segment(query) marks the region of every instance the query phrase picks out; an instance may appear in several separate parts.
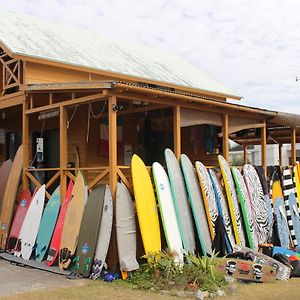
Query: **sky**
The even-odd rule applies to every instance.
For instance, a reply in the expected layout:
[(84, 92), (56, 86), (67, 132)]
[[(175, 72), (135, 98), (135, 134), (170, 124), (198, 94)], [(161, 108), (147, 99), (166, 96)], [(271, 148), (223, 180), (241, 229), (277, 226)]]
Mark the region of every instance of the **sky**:
[[(63, 0), (0, 0), (1, 7), (39, 17), (49, 20), (83, 28), (90, 31), (97, 32), (134, 43), (147, 45), (178, 55), (209, 74), (243, 96), (240, 104), (300, 114), (300, 0), (283, 1), (279, 0), (242, 0), (97, 0), (73, 0), (69, 1)], [(299, 81), (295, 81), (298, 75)]]

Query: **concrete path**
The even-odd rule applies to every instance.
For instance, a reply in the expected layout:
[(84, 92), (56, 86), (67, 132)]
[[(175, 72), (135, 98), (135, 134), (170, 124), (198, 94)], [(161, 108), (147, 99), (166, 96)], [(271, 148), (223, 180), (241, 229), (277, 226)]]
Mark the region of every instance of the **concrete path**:
[(75, 286), (86, 285), (89, 281), (85, 279), (76, 279), (72, 280), (68, 279), (64, 276), (51, 273), (26, 267), (22, 267), (13, 265), (9, 262), (1, 259), (0, 262), (0, 286), (1, 296), (5, 296), (12, 295), (18, 293), (57, 288)]

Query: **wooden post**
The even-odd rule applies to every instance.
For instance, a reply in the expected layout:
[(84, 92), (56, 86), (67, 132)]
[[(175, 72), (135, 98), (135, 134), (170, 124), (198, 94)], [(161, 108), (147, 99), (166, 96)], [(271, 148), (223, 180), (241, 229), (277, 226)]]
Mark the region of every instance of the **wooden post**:
[(67, 187), (67, 178), (65, 173), (63, 169), (67, 167), (68, 156), (67, 129), (67, 110), (65, 107), (61, 106), (60, 107), (59, 129), (60, 131), (60, 178), (61, 198), (61, 203), (65, 197), (65, 195)]
[(248, 162), (248, 146), (244, 144), (243, 147), (244, 160), (244, 164), (247, 164)]
[(178, 160), (179, 160), (181, 152), (181, 116), (180, 107), (181, 106), (177, 105), (173, 108), (173, 128), (174, 146), (174, 153)]
[(265, 175), (267, 174), (267, 164), (266, 151), (267, 137), (266, 124), (264, 124), (264, 125), (261, 129), (261, 163), (264, 169)]
[(282, 144), (280, 144), (278, 145), (279, 157), (279, 166), (282, 166)]
[(227, 162), (229, 159), (229, 142), (228, 135), (229, 128), (228, 130), (229, 125), (228, 114), (224, 114), (222, 120), (222, 136), (223, 156)]
[(292, 127), (294, 128), (291, 128), (291, 164), (294, 165), (295, 165), (296, 161), (296, 128)]
[(22, 135), (23, 155), (23, 170), (22, 177), (23, 189), (27, 189), (29, 185), (28, 184), (28, 179), (25, 173), (25, 168), (26, 170), (29, 166), (29, 115), (26, 114), (26, 110), (28, 105), (27, 100), (25, 95), (23, 99), (22, 116)]

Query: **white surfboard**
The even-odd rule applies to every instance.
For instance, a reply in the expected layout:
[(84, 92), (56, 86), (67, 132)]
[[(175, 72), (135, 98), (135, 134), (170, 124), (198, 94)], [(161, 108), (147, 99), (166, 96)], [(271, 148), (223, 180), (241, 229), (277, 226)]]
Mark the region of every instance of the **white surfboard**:
[(169, 249), (174, 255), (176, 261), (183, 264), (183, 248), (175, 210), (171, 189), (169, 180), (167, 175), (163, 167), (158, 162), (154, 162), (152, 166), (152, 170), (158, 199), (160, 212), (164, 230), (167, 243)]
[(100, 277), (102, 269), (105, 265), (105, 262), (109, 246), (112, 228), (113, 216), (113, 211), (112, 196), (111, 191), (108, 185), (106, 185), (106, 189), (105, 194), (101, 220), (99, 232), (93, 264), (90, 277), (95, 280)]
[(21, 229), (19, 238), (21, 242), (21, 251), (14, 254), (17, 256), (22, 256), (22, 259), (29, 260), (33, 250), (35, 243), (40, 223), (44, 205), (45, 197), (45, 185), (42, 185), (34, 196), (29, 207), (22, 226)]

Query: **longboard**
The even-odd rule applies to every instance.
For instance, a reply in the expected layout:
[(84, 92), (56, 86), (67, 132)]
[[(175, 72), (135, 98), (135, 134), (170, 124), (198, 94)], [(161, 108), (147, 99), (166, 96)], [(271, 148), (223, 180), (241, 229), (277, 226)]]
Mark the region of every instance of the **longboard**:
[(169, 177), (170, 181), (173, 198), (177, 219), (182, 241), (184, 250), (187, 252), (194, 253), (196, 248), (196, 245), (194, 231), (192, 218), (192, 214), (189, 202), (184, 180), (183, 175), (178, 162), (174, 154), (170, 149), (165, 149), (165, 158)]
[(60, 207), (60, 186), (58, 186), (52, 194), (48, 201), (41, 219), (39, 229), (37, 235), (35, 253), (35, 261), (41, 261), (43, 260), (48, 249), (49, 244), (54, 230), (58, 215)]
[(254, 223), (251, 205), (249, 195), (243, 177), (240, 172), (236, 167), (234, 167), (230, 170), (232, 170), (232, 174), (236, 185), (238, 198), (240, 203), (243, 219), (249, 245), (250, 249), (258, 249), (258, 242), (256, 232), (254, 227)]
[(2, 207), (4, 194), (8, 179), (12, 165), (12, 161), (10, 159), (6, 161), (1, 165), (0, 172), (0, 212), (2, 211)]
[(283, 172), (283, 189), (284, 201), (287, 219), (291, 238), (293, 246), (296, 247), (298, 244), (297, 234), (299, 233), (300, 235), (300, 231), (296, 233), (296, 229), (294, 226), (295, 216), (295, 212), (289, 204), (289, 198), (291, 194), (295, 194), (295, 190), (290, 171), (289, 167), (286, 167)]
[(175, 260), (180, 263), (183, 263), (183, 248), (179, 229), (177, 221), (175, 209), (172, 194), (170, 185), (168, 177), (163, 167), (156, 161), (152, 166), (152, 170), (158, 201), (160, 213), (167, 244), (168, 248), (174, 255)]
[(85, 199), (85, 185), (84, 178), (81, 172), (78, 171), (72, 193), (71, 199), (68, 206), (63, 227), (60, 247), (59, 258), (59, 265), (60, 269), (67, 269), (73, 259), (76, 250), (81, 222), (84, 209)]
[(195, 169), (190, 160), (186, 155), (182, 154), (181, 157), (181, 164), (185, 181), (186, 183), (189, 199), (195, 223), (199, 241), (201, 247), (202, 255), (211, 254), (212, 252), (212, 240), (210, 234), (209, 226), (209, 222), (207, 221), (205, 207), (201, 193), (200, 187), (199, 185), (199, 181), (196, 174)]
[(19, 239), (21, 243), (21, 247), (20, 251), (14, 253), (17, 257), (21, 255), (23, 259), (28, 260), (30, 259), (35, 243), (40, 223), (44, 205), (45, 197), (45, 185), (42, 185), (38, 190), (34, 196), (29, 207), (26, 215), (20, 232)]
[(268, 242), (269, 232), (270, 229), (268, 220), (266, 207), (263, 190), (257, 173), (255, 169), (252, 165), (246, 164), (243, 168), (244, 177), (250, 198), (254, 221), (258, 238), (258, 244), (265, 244)]
[(201, 162), (197, 161), (196, 161), (195, 165), (197, 176), (198, 174), (198, 182), (201, 188), (202, 196), (205, 208), (206, 208), (206, 213), (210, 231), (211, 238), (213, 241), (215, 234), (215, 223), (217, 219), (218, 215), (218, 211), (217, 206), (215, 195), (212, 183), (210, 177), (206, 168)]
[(219, 214), (222, 215), (224, 223), (230, 242), (231, 245), (235, 243), (234, 234), (233, 235), (233, 230), (230, 218), (229, 210), (225, 196), (219, 179), (216, 174), (214, 170), (210, 169), (208, 171), (212, 182), (215, 193), (216, 199), (219, 204), (218, 206)]
[(18, 150), (15, 156), (8, 178), (3, 198), (2, 208), (0, 218), (0, 248), (5, 249), (13, 215), (15, 207), (15, 203), (20, 179), (22, 171), (23, 151), (23, 146), (21, 145)]
[(242, 281), (253, 282), (276, 282), (276, 270), (274, 267), (259, 263), (246, 260), (226, 258), (222, 258), (217, 268), (219, 271), (223, 271), (227, 276), (231, 276), (237, 279)]
[(233, 230), (235, 238), (236, 244), (241, 245), (245, 245), (245, 235), (243, 230), (241, 220), (241, 216), (238, 201), (230, 168), (227, 162), (223, 157), (224, 156), (219, 155), (218, 158), (219, 163), (224, 182), (226, 194), (227, 194), (227, 200), (229, 208)]
[(18, 198), (18, 202), (16, 211), (12, 224), (7, 244), (7, 252), (12, 252), (15, 250), (23, 222), (29, 207), (32, 199), (31, 194), (29, 190), (25, 190), (20, 193), (20, 194)]
[(65, 217), (68, 205), (71, 199), (71, 195), (73, 188), (74, 185), (72, 179), (69, 183), (66, 193), (65, 198), (62, 203), (60, 209), (56, 224), (53, 233), (49, 248), (46, 262), (47, 266), (52, 266), (55, 262), (58, 257), (59, 252), (62, 233)]
[(135, 270), (139, 268), (139, 265), (136, 259), (136, 252), (137, 246), (136, 235), (136, 231), (135, 214), (133, 202), (130, 194), (125, 184), (121, 182), (122, 183), (118, 183), (116, 193), (116, 227), (117, 243), (119, 259), (119, 263), (121, 272), (130, 272)]
[(99, 233), (97, 237), (97, 241), (94, 259), (91, 271), (90, 278), (94, 279), (94, 280), (99, 278), (101, 274), (102, 269), (106, 264), (106, 258), (109, 246), (111, 235), (113, 220), (113, 209), (112, 196), (111, 191), (108, 185), (106, 185), (105, 193), (100, 226)]
[(78, 244), (76, 253), (76, 257), (74, 258), (73, 262), (75, 262), (74, 269), (75, 273), (85, 278), (89, 277), (93, 261), (100, 224), (103, 207), (104, 198), (105, 192), (105, 185), (98, 185), (89, 193), (88, 200), (83, 214), (82, 221), (79, 233), (78, 240)]

